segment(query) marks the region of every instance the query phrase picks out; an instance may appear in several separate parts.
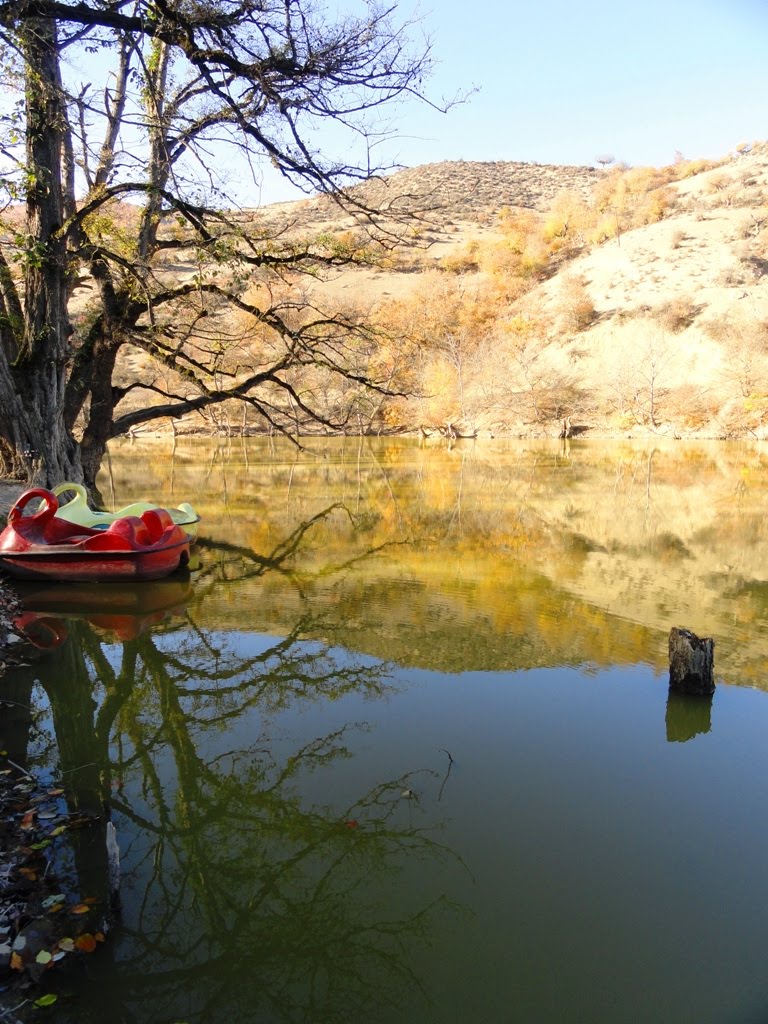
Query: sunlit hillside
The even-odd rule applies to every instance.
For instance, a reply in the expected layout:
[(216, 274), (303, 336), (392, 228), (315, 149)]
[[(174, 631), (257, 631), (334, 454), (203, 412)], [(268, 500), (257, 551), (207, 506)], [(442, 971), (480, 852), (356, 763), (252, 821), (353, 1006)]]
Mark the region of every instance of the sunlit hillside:
[[(665, 168), (557, 167), (533, 164), (450, 162), (409, 169), (356, 187), (357, 214), (344, 213), (326, 196), (238, 212), (235, 217), (263, 236), (264, 244), (320, 246), (355, 255), (362, 265), (314, 276), (294, 276), (278, 282), (261, 273), (250, 279), (248, 298), (306, 302), (326, 314), (352, 313), (380, 330), (379, 350), (365, 354), (373, 373), (409, 398), (356, 397), (354, 430), (366, 433), (416, 432), (467, 435), (557, 436), (561, 430), (598, 436), (763, 437), (768, 429), (768, 143), (753, 143), (715, 161), (682, 160)], [(177, 425), (183, 431), (262, 431), (265, 424), (235, 405), (211, 410)], [(259, 359), (259, 329), (244, 316), (221, 343), (235, 365)], [(139, 378), (151, 383), (153, 372), (139, 349), (124, 352), (119, 383)], [(164, 271), (169, 280), (195, 277), (194, 252), (176, 248)], [(293, 384), (316, 402), (324, 385), (308, 371)], [(123, 208), (112, 227), (125, 240), (132, 230)], [(350, 399), (336, 391), (324, 393), (330, 410)], [(131, 391), (124, 405), (162, 399)], [(88, 282), (81, 283), (83, 311), (89, 302)], [(170, 429), (167, 420), (142, 429)], [(382, 212), (373, 219), (365, 212), (374, 206)]]

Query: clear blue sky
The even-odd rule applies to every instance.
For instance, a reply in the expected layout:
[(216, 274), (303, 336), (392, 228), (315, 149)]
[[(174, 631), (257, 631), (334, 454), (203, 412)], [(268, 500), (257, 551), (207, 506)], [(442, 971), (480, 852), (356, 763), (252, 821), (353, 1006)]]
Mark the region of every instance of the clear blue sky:
[[(509, 160), (555, 163), (593, 164), (596, 155), (607, 153), (632, 165), (672, 163), (677, 150), (690, 158), (723, 156), (741, 142), (768, 138), (768, 0), (529, 0), (430, 0), (421, 3), (422, 29), (431, 37), (437, 69), (426, 91), (436, 99), (475, 86), (478, 90), (466, 104), (443, 116), (412, 103), (397, 113), (399, 138), (386, 145), (386, 158), (410, 166), (444, 160)], [(267, 181), (262, 199), (283, 198), (283, 188)], [(416, 0), (400, 0), (400, 20), (417, 10)], [(362, 1), (342, 0), (345, 8), (364, 13)]]
[(612, 0), (441, 0), (425, 18), (440, 65), (431, 85), (438, 92), (473, 83), (480, 90), (466, 106), (439, 120), (413, 108), (403, 126), (412, 137), (400, 145), (403, 162), (414, 164), (443, 159), (514, 160), (565, 163), (592, 163), (596, 154), (606, 152), (633, 165), (670, 163), (678, 149), (688, 157), (723, 155), (741, 141), (768, 137), (768, 0)]

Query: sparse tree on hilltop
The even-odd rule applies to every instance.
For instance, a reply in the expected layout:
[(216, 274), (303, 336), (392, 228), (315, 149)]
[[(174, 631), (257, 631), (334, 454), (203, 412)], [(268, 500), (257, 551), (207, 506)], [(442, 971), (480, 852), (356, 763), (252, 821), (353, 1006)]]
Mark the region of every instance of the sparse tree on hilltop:
[(595, 157), (596, 162), (604, 169), (615, 162), (615, 158), (612, 154), (605, 153), (599, 154)]

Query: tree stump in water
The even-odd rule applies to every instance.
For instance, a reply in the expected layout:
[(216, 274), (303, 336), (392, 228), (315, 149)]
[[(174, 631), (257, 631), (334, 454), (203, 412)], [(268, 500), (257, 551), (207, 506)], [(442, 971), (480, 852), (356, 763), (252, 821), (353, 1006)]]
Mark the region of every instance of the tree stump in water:
[(673, 627), (669, 635), (669, 657), (670, 689), (680, 693), (698, 695), (711, 695), (715, 691), (714, 674), (714, 640), (710, 638), (700, 638), (690, 631)]

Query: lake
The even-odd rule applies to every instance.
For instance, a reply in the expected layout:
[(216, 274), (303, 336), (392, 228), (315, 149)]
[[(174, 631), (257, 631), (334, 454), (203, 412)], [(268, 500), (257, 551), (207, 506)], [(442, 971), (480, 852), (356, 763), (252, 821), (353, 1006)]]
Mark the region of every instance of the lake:
[[(109, 508), (140, 498), (192, 503), (203, 516), (191, 574), (131, 588), (26, 586), (22, 598), (43, 654), (4, 680), (5, 696), (33, 709), (4, 722), (2, 743), (78, 814), (109, 809), (120, 854), (120, 922), (66, 982), (48, 1019), (96, 1022), (463, 1024), (469, 1022), (757, 1024), (768, 1019), (768, 638), (768, 450), (761, 445), (494, 441), (431, 444), (412, 439), (313, 439), (303, 452), (284, 439), (126, 441), (114, 445), (98, 482)], [(673, 625), (715, 638), (715, 698), (674, 698), (668, 692), (667, 639)], [(104, 829), (97, 825), (72, 842), (57, 836), (51, 861), (82, 899), (105, 886)]]

